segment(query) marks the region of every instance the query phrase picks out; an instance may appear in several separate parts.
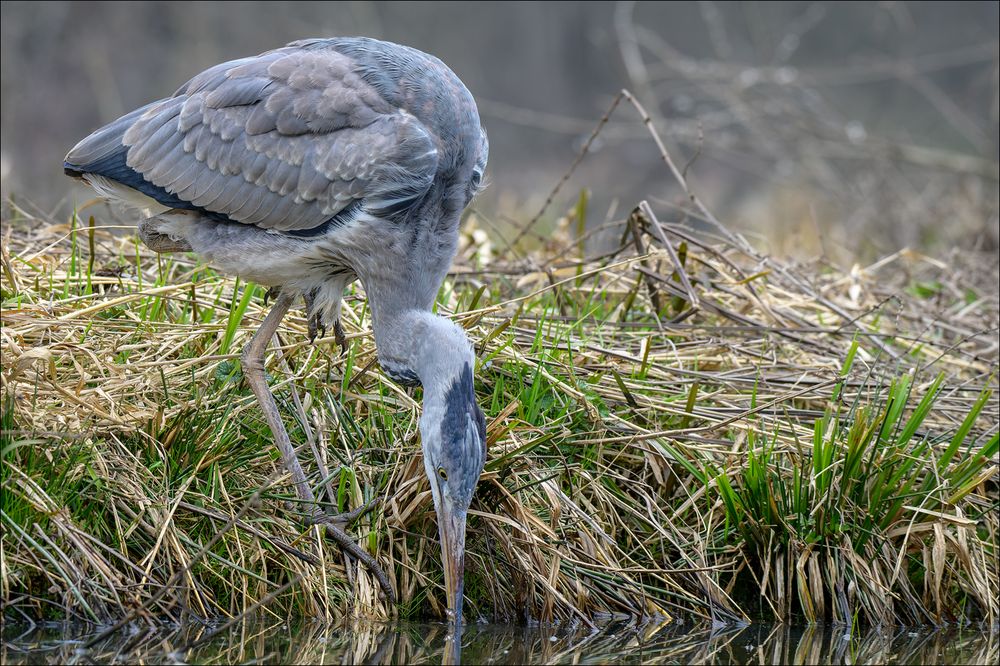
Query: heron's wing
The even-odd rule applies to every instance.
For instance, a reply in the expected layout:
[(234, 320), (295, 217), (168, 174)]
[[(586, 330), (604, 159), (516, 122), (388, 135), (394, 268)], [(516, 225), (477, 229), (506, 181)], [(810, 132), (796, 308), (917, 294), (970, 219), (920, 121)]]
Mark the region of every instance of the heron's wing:
[(415, 117), (390, 104), (352, 70), (352, 59), (335, 51), (287, 47), (257, 56), (220, 64), (196, 76), (170, 98), (150, 104), (93, 133), (66, 156), (66, 169), (82, 173), (96, 173), (120, 181), (172, 207), (200, 209), (232, 220), (281, 231), (302, 231), (316, 228), (359, 199), (376, 215), (402, 215), (428, 191), (437, 168), (437, 151), (432, 137)]

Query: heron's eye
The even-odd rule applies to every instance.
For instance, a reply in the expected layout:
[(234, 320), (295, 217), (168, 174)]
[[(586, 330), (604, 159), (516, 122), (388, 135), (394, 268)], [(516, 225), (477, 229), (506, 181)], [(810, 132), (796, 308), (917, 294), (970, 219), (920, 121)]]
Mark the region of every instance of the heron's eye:
[(438, 469), (438, 473), (441, 479), (446, 481), (448, 477), (447, 472), (443, 467), (439, 467)]
[(483, 176), (482, 172), (477, 169), (473, 171), (472, 178), (472, 184), (473, 188), (478, 188), (482, 181)]

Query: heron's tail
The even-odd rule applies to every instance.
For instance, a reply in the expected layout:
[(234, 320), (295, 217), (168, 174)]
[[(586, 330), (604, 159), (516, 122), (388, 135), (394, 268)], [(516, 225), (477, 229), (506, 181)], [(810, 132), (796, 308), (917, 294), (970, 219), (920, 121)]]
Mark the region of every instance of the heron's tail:
[(150, 182), (139, 172), (128, 165), (127, 160), (129, 146), (124, 144), (124, 135), (145, 111), (154, 106), (162, 104), (164, 100), (159, 100), (131, 112), (89, 135), (70, 150), (64, 159), (64, 173), (68, 176), (86, 181), (102, 196), (114, 201), (119, 201), (130, 207), (151, 210), (176, 208), (181, 209), (196, 209), (193, 205), (165, 189)]
[(152, 106), (161, 102), (161, 100), (137, 109), (90, 134), (71, 149), (64, 159), (64, 171), (68, 176), (79, 178), (88, 173), (92, 173), (115, 179), (115, 174), (105, 173), (109, 166), (124, 162), (124, 155), (127, 149), (123, 142), (123, 136), (141, 114)]

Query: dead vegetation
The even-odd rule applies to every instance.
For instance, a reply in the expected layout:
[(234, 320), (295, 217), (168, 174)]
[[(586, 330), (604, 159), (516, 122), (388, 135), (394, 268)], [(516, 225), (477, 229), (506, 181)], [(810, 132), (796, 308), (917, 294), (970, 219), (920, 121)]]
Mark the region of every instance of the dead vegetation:
[[(477, 393), (487, 415), (489, 458), (470, 514), (466, 594), (470, 618), (592, 621), (606, 614), (679, 615), (734, 622), (760, 616), (885, 624), (998, 621), (998, 601), (997, 267), (995, 258), (960, 254), (939, 260), (905, 251), (845, 272), (821, 261), (791, 263), (758, 254), (738, 235), (691, 230), (680, 215), (643, 205), (613, 224), (619, 247), (599, 257), (583, 257), (586, 197), (533, 248), (490, 252), (474, 219), (466, 226), (464, 250), (438, 301), (478, 343)], [(441, 615), (444, 605), (436, 529), (418, 441), (419, 396), (388, 381), (379, 370), (360, 286), (344, 305), (351, 350), (341, 358), (331, 338), (309, 344), (302, 312), (287, 319), (267, 363), (273, 387), (320, 499), (343, 511), (380, 497), (378, 508), (353, 528), (361, 543), (386, 568), (401, 601), (394, 609), (379, 598), (377, 583), (299, 519), (267, 429), (239, 372), (238, 351), (265, 312), (261, 290), (223, 278), (186, 256), (156, 256), (103, 224), (101, 208), (86, 209), (67, 224), (39, 219), (12, 205), (4, 213), (3, 287), (2, 598), (5, 613), (101, 622), (142, 618), (240, 617), (253, 612), (333, 618)]]

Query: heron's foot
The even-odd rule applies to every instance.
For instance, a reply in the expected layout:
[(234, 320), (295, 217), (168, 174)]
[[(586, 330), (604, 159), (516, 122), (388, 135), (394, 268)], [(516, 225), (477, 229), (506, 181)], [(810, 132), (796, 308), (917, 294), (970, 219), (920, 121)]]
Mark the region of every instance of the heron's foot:
[(192, 251), (192, 247), (186, 240), (172, 237), (167, 234), (160, 233), (157, 229), (159, 218), (153, 217), (141, 221), (138, 226), (138, 235), (145, 245), (151, 250), (158, 253), (183, 252), (188, 252)]
[(332, 524), (336, 525), (342, 529), (349, 527), (360, 518), (368, 514), (378, 506), (380, 499), (376, 497), (365, 504), (348, 512), (337, 514), (329, 514), (318, 509), (310, 516), (306, 519), (308, 524)]
[[(367, 503), (349, 512), (335, 515), (331, 515), (319, 512), (308, 518), (309, 524), (320, 524), (324, 525), (327, 535), (339, 545), (344, 553), (360, 561), (375, 577), (384, 593), (390, 602), (394, 604), (396, 600), (394, 591), (387, 575), (372, 555), (360, 547), (343, 528), (348, 527), (360, 518), (374, 509), (378, 502), (378, 498), (374, 498)], [(345, 566), (350, 577), (350, 561), (345, 557)]]
[(348, 350), (348, 344), (344, 330), (339, 318), (334, 323), (334, 333), (335, 339), (341, 350), (341, 355), (346, 355)]

